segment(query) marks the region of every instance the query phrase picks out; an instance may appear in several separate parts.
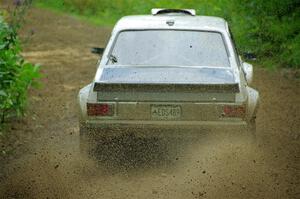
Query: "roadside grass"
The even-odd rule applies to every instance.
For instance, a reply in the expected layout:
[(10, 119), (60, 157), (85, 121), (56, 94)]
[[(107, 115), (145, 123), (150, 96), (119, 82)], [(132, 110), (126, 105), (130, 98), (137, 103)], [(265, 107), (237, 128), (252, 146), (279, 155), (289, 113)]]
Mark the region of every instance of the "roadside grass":
[(92, 25), (95, 25), (107, 27), (112, 27), (115, 22), (116, 21), (111, 18), (105, 19), (101, 17), (95, 16), (89, 16), (78, 14), (80, 13), (70, 11), (63, 9), (51, 4), (50, 6), (46, 4), (48, 3), (43, 2), (38, 2), (34, 3), (34, 5), (35, 7), (47, 10), (49, 10), (55, 13), (55, 14), (59, 14), (62, 15), (67, 14), (79, 20), (83, 20)]

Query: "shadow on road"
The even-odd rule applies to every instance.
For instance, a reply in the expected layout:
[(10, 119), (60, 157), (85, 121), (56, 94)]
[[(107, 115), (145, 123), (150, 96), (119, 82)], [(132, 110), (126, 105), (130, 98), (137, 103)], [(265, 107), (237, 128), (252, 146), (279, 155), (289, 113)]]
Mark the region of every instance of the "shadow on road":
[(173, 165), (178, 159), (179, 153), (179, 148), (182, 149), (186, 146), (187, 142), (181, 142), (177, 139), (165, 138), (147, 138), (137, 137), (131, 134), (122, 136), (110, 139), (104, 139), (98, 140), (97, 146), (93, 154), (99, 166), (105, 169), (110, 170), (117, 172), (140, 170), (154, 168), (164, 168), (169, 165)]

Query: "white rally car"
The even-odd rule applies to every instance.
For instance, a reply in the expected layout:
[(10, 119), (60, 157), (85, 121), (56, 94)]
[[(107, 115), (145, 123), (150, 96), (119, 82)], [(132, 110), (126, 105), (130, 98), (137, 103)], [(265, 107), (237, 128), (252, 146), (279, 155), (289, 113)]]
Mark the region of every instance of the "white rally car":
[[(153, 9), (152, 15), (132, 16), (124, 17), (118, 21), (113, 30), (109, 41), (105, 49), (97, 48), (92, 49), (94, 53), (103, 54), (98, 66), (94, 81), (80, 90), (79, 94), (80, 116), (80, 134), (82, 142), (88, 139), (98, 137), (111, 137), (123, 135), (127, 133), (133, 133), (137, 135), (150, 136), (164, 135), (171, 132), (171, 136), (183, 135), (190, 130), (214, 126), (245, 126), (251, 134), (255, 134), (255, 121), (259, 98), (259, 93), (248, 85), (252, 82), (253, 70), (252, 65), (242, 61), (241, 57), (237, 53), (227, 22), (220, 17), (196, 16), (195, 10)], [(198, 134), (203, 131), (194, 131)]]

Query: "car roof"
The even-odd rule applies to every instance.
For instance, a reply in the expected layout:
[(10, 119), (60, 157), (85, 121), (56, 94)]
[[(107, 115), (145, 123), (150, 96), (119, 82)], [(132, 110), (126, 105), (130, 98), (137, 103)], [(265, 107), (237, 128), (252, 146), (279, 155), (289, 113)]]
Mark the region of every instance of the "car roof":
[(161, 14), (159, 15), (143, 15), (127, 16), (120, 19), (115, 26), (113, 31), (116, 32), (132, 29), (134, 30), (137, 29), (172, 29), (201, 30), (213, 31), (222, 32), (227, 32), (227, 23), (224, 19), (219, 17), (205, 16), (196, 16), (177, 14)]

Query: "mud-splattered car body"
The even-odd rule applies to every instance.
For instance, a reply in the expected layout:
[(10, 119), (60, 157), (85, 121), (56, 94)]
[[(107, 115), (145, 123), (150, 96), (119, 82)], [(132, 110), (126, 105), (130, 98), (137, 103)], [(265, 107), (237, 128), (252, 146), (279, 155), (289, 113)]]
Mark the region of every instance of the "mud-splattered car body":
[(258, 92), (249, 86), (252, 80), (253, 70), (251, 65), (242, 61), (236, 51), (228, 25), (224, 19), (216, 17), (196, 16), (193, 10), (154, 10), (152, 15), (125, 17), (119, 20), (112, 32), (111, 37), (100, 60), (95, 78), (92, 83), (81, 89), (79, 93), (80, 117), (80, 129), (82, 138), (89, 134), (100, 136), (117, 136), (130, 132), (140, 135), (153, 136), (158, 133), (163, 134), (171, 129), (171, 135), (176, 136), (180, 134), (184, 136), (188, 129), (196, 129), (214, 126), (245, 126), (253, 132), (255, 131), (255, 120), (259, 97)]

